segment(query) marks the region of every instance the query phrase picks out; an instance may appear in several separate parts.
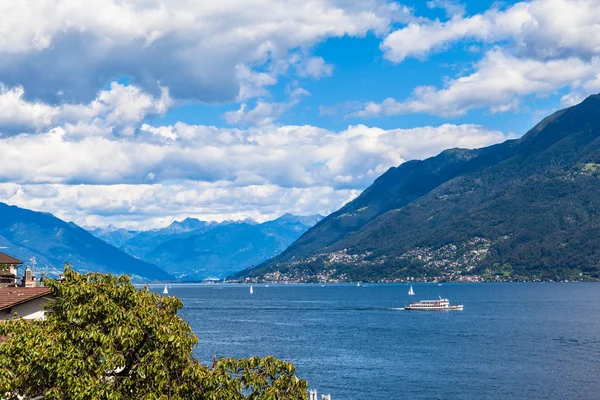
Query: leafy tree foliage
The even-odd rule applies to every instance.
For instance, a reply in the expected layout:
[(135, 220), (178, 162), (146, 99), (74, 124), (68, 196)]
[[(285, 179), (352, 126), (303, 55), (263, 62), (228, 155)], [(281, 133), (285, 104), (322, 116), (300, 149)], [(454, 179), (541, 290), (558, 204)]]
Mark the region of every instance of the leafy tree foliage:
[(93, 273), (81, 275), (66, 266), (64, 273), (64, 282), (47, 280), (53, 299), (49, 304), (50, 311), (45, 321), (29, 321), (17, 318), (0, 323), (0, 335), (6, 338), (0, 346), (0, 398), (13, 399), (29, 398), (64, 399), (244, 399), (287, 400), (307, 398), (307, 382), (295, 377), (295, 367), (290, 363), (277, 360), (273, 357), (242, 359), (221, 358), (211, 367), (200, 364), (191, 354), (198, 341), (190, 327), (177, 313), (183, 304), (177, 297), (163, 297), (147, 290), (136, 290), (127, 277)]

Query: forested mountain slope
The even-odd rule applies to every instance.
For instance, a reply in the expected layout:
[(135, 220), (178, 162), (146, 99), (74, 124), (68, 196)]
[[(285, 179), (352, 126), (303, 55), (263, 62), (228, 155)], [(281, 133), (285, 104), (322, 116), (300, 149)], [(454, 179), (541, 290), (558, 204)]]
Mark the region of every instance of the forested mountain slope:
[(600, 97), (596, 95), (573, 107), (560, 111), (545, 119), (521, 138), (478, 150), (449, 150), (427, 160), (408, 162), (386, 172), (356, 199), (323, 220), (280, 255), (236, 277), (302, 280), (400, 279), (406, 277), (436, 277), (440, 279), (463, 279), (468, 276), (489, 279), (600, 279), (600, 238), (597, 233), (600, 226)]

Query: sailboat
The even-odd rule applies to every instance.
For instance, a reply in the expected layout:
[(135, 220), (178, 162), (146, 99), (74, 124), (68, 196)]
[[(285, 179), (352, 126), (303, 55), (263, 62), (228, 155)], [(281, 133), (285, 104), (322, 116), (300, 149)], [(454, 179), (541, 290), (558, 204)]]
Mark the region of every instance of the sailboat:
[(408, 295), (415, 295), (414, 291), (413, 290), (412, 285), (411, 285), (409, 290)]
[(168, 294), (168, 292), (169, 294), (168, 289), (166, 284), (165, 286), (162, 293), (164, 294)]
[(250, 294), (253, 294), (253, 288), (251, 284), (250, 289)]
[(358, 283), (357, 281), (357, 287), (360, 287), (361, 286), (359, 281)]

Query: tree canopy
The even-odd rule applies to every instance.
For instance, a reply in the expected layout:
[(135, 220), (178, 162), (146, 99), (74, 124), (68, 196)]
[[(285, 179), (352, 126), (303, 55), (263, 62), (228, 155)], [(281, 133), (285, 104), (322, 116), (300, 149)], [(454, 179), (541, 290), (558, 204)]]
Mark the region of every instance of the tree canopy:
[(64, 399), (246, 399), (287, 400), (307, 398), (307, 382), (296, 377), (294, 365), (272, 357), (243, 359), (221, 358), (210, 367), (202, 364), (194, 357), (192, 351), (198, 340), (189, 326), (178, 314), (183, 305), (179, 298), (161, 296), (148, 290), (137, 290), (130, 282), (129, 277), (95, 273), (79, 274), (66, 266), (63, 281), (46, 280), (53, 298), (48, 304), (47, 320), (31, 321), (15, 318), (0, 323), (0, 335), (6, 338), (0, 345), (0, 398), (13, 399), (29, 398)]

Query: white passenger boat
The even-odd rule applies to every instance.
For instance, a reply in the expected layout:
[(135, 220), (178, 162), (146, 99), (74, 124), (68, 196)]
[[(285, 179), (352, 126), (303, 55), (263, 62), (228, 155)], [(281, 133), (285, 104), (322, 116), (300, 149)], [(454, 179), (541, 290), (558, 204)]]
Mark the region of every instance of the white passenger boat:
[(407, 306), (405, 306), (405, 310), (424, 311), (463, 311), (463, 305), (450, 305), (449, 299), (442, 299), (440, 296), (438, 300), (423, 300), (416, 302), (411, 303)]

